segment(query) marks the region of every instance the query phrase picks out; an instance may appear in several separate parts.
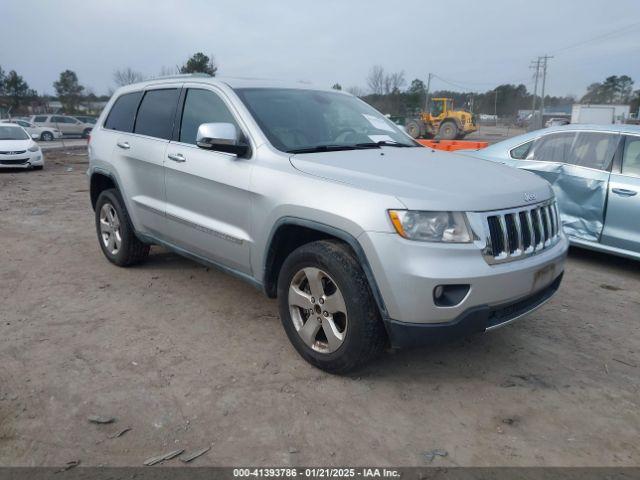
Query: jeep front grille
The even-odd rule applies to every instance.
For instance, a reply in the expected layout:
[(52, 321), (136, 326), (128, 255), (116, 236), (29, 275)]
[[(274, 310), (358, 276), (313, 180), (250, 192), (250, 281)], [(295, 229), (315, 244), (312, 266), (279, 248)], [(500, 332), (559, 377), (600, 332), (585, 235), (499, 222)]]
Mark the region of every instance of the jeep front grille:
[(556, 202), (553, 200), (527, 207), (523, 207), (497, 212), (487, 212), (486, 217), (486, 246), (483, 251), (484, 258), (490, 264), (502, 263), (517, 260), (537, 253), (552, 246), (559, 240), (561, 227)]

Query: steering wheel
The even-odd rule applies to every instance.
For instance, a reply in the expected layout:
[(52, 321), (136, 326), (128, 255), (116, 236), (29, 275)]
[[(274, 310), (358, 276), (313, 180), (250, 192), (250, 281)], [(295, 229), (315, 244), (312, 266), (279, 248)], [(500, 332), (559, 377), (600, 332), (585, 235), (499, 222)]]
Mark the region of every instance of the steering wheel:
[(352, 128), (348, 127), (340, 130), (337, 134), (335, 138), (336, 143), (337, 142), (346, 141), (348, 135), (350, 134), (357, 135), (358, 133)]
[[(290, 137), (289, 140), (292, 140), (294, 144), (298, 146), (303, 145), (308, 145), (309, 141), (306, 134), (302, 129), (298, 128), (287, 128), (289, 127), (281, 129), (277, 132), (277, 136), (282, 137)], [(285, 141), (285, 145), (290, 142)]]

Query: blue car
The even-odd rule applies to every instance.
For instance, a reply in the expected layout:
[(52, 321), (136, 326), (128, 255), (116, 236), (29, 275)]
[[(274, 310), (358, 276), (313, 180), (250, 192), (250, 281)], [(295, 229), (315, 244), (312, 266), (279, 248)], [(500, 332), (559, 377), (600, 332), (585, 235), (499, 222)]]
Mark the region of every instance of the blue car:
[(573, 245), (640, 260), (640, 125), (566, 125), (535, 131), (500, 142), (483, 149), (469, 153), (477, 157), (528, 170), (548, 180), (555, 191), (565, 232)]

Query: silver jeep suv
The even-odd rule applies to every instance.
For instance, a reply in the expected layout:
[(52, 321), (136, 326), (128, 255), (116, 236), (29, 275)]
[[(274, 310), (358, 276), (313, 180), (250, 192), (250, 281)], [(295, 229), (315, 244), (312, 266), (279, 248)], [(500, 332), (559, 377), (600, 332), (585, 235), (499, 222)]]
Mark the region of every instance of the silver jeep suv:
[(302, 357), (317, 367), (333, 372), (346, 372), (371, 359), (385, 348), (418, 345), (493, 329), (532, 311), (550, 298), (560, 286), (567, 249), (550, 184), (535, 175), (491, 162), (425, 149), (378, 112), (351, 94), (306, 86), (194, 76), (179, 76), (130, 85), (117, 91), (98, 120), (90, 139), (90, 195), (100, 247), (108, 260), (123, 267), (143, 261), (153, 243), (241, 277), (278, 300), (281, 319), (289, 339)]

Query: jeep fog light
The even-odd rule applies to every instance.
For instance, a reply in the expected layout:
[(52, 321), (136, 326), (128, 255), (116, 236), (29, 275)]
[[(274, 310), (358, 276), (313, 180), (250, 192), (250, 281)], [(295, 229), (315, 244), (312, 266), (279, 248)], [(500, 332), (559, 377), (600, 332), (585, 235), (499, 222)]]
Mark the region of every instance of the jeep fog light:
[(439, 285), (434, 288), (433, 295), (435, 305), (441, 307), (453, 307), (458, 305), (466, 298), (471, 286), (468, 284), (455, 284), (453, 285)]

